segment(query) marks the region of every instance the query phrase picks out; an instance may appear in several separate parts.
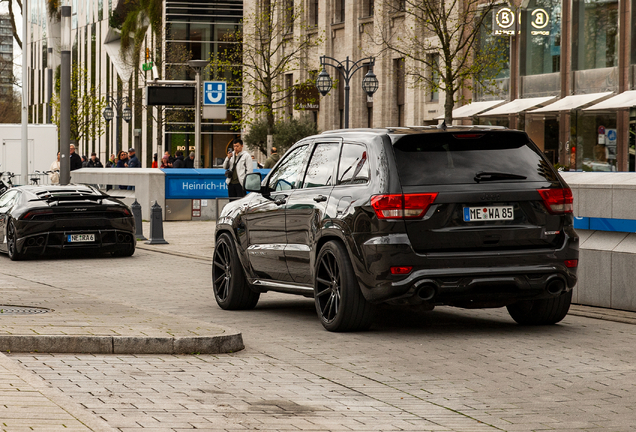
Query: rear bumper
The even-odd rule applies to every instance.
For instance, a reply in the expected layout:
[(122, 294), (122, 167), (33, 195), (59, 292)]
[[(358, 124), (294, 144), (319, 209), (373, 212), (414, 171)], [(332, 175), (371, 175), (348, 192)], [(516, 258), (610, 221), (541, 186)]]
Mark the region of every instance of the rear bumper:
[[(455, 305), (465, 307), (499, 307), (521, 299), (549, 298), (571, 289), (576, 283), (576, 268), (565, 267), (564, 260), (578, 259), (578, 236), (572, 231), (573, 237), (567, 237), (562, 248), (557, 250), (494, 251), (482, 252), (433, 254), (422, 255), (414, 252), (405, 234), (393, 234), (369, 239), (361, 245), (361, 259), (356, 267), (361, 288), (366, 299), (372, 302), (420, 303), (426, 301), (436, 304)], [(413, 270), (408, 275), (400, 276), (390, 274), (390, 266), (412, 266)]]
[[(18, 252), (28, 255), (60, 254), (64, 252), (80, 251), (93, 252), (115, 252), (128, 249), (131, 245), (136, 245), (136, 239), (134, 233), (126, 230), (108, 229), (100, 230), (74, 230), (45, 232), (29, 235), (22, 237), (17, 240), (17, 248)], [(68, 236), (72, 234), (95, 234), (95, 242), (84, 242), (72, 243), (68, 241)]]

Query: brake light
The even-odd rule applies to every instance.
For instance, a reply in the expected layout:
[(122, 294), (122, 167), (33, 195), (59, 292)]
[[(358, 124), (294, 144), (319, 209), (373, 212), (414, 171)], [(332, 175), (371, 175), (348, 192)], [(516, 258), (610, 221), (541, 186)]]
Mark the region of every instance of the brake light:
[(34, 210), (26, 213), (21, 219), (24, 220), (30, 220), (36, 217), (36, 216), (48, 214), (53, 214), (53, 210)]
[(551, 214), (558, 214), (573, 213), (573, 198), (571, 189), (567, 188), (552, 188), (550, 189), (538, 189), (538, 191), (542, 197), (546, 207)]
[(457, 139), (478, 139), (484, 136), (484, 134), (470, 133), (456, 133), (458, 134), (453, 134), (453, 137)]
[(391, 274), (396, 275), (402, 275), (410, 273), (413, 267), (411, 266), (395, 266), (390, 268)]
[(371, 198), (371, 204), (376, 214), (379, 219), (415, 219), (420, 218), (425, 215), (431, 205), (437, 197), (438, 193), (424, 193), (422, 194), (402, 194), (376, 195)]
[(565, 260), (564, 263), (567, 268), (576, 268), (578, 265), (578, 259), (572, 259), (570, 260)]
[(127, 208), (123, 207), (108, 207), (107, 209), (108, 211), (124, 213), (123, 214), (126, 216), (130, 216), (131, 214), (129, 210)]

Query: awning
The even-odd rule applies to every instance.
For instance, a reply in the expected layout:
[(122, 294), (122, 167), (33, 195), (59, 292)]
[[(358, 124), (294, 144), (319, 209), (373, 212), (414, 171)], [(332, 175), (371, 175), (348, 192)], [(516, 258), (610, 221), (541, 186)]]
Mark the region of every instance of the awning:
[(604, 92), (602, 93), (598, 93), (575, 95), (567, 96), (555, 102), (544, 107), (529, 112), (530, 114), (541, 113), (548, 113), (573, 110), (598, 101), (608, 97), (612, 95), (612, 92)]
[[(490, 101), (474, 102), (463, 106), (453, 110), (452, 115), (454, 119), (470, 118), (478, 114), (502, 104), (507, 101), (501, 100), (496, 100), (494, 101)], [(437, 120), (444, 119), (444, 114), (435, 118)]]
[(488, 111), (482, 113), (478, 116), (498, 116), (512, 114), (517, 114), (546, 103), (556, 98), (556, 96), (550, 96), (546, 97), (524, 98), (517, 99)]
[(605, 100), (592, 106), (588, 108), (584, 109), (585, 111), (598, 110), (605, 110), (609, 109), (612, 110), (624, 108), (630, 108), (636, 106), (636, 89), (631, 91), (627, 91)]

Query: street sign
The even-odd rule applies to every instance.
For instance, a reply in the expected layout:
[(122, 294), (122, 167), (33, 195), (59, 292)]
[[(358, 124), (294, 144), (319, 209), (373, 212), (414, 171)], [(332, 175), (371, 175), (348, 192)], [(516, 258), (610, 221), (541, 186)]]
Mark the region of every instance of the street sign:
[(227, 93), (227, 83), (223, 81), (204, 81), (204, 94), (203, 105), (213, 106), (226, 105)]
[(161, 105), (170, 106), (195, 106), (195, 88), (191, 86), (175, 87), (149, 86), (146, 88), (145, 101), (147, 106)]
[(152, 70), (153, 64), (152, 62), (147, 62), (149, 63), (143, 63), (142, 66), (142, 70), (144, 71), (148, 71)]
[(511, 8), (506, 6), (494, 10), (493, 17), (493, 23), (492, 34), (498, 36), (511, 36), (515, 34), (515, 12)]

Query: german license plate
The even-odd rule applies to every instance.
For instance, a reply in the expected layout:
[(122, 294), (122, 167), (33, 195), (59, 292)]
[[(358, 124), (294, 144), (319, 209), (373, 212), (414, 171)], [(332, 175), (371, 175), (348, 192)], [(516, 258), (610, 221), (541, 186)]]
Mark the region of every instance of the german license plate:
[(464, 222), (481, 221), (511, 220), (515, 219), (514, 218), (513, 206), (490, 206), (486, 207), (464, 207)]
[(95, 234), (75, 234), (73, 235), (67, 235), (67, 241), (70, 242), (94, 242), (95, 240)]

